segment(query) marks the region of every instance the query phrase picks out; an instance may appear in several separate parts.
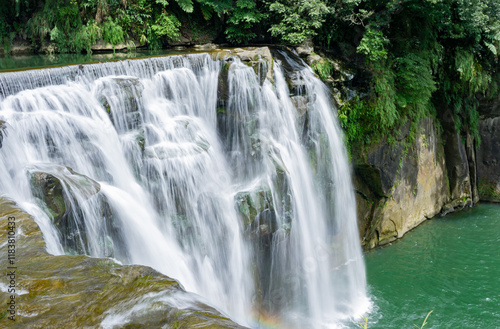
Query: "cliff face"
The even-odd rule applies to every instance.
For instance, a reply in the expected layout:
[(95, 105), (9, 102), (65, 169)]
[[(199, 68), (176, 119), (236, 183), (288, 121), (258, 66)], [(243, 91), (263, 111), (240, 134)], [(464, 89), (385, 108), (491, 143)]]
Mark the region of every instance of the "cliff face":
[(481, 117), (479, 130), (481, 138), (481, 143), (477, 153), (478, 185), (478, 193), (481, 200), (493, 202), (500, 202), (500, 95), (491, 101), (480, 106), (479, 110)]
[(394, 241), (427, 219), (475, 204), (478, 200), (475, 184), (476, 180), (475, 154), (471, 137), (468, 135), (462, 138), (450, 127), (443, 125), (443, 131), (439, 133), (437, 119), (426, 118), (421, 121), (414, 143), (409, 145), (404, 143), (408, 129), (401, 128), (401, 140), (391, 144), (384, 141), (372, 146), (363, 154), (354, 155), (354, 178), (358, 207), (358, 217), (360, 233), (364, 247), (368, 249)]

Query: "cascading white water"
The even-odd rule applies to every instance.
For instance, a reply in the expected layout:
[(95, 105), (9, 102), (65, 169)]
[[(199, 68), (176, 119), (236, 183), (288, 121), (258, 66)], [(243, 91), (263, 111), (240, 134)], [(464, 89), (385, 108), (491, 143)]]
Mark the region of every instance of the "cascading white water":
[[(180, 281), (186, 289), (197, 293), (238, 322), (255, 327), (261, 326), (268, 315), (279, 318), (283, 327), (313, 328), (334, 327), (367, 310), (365, 274), (356, 225), (355, 205), (347, 159), (327, 89), (306, 66), (282, 53), (276, 53), (284, 64), (295, 66), (295, 77), (301, 86), (292, 98), (286, 82), (286, 71), (278, 61), (274, 63), (274, 81), (263, 80), (252, 68), (236, 59), (229, 62), (212, 60), (208, 54), (158, 58), (15, 73), (0, 74), (0, 119), (8, 123), (0, 154), (0, 194), (11, 196), (37, 219), (51, 253), (82, 252), (95, 257), (115, 257), (119, 262), (148, 265)], [(31, 187), (36, 172), (51, 175), (61, 182), (67, 204), (66, 229), (56, 223)], [(240, 200), (255, 200), (257, 194), (265, 196), (267, 203), (249, 223), (242, 223)], [(227, 94), (221, 95), (221, 83), (225, 85)]]

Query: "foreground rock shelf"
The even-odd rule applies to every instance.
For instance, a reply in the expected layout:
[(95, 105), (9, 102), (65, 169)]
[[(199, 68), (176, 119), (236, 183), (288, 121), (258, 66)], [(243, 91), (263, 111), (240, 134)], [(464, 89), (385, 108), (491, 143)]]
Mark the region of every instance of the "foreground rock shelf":
[[(9, 320), (6, 306), (2, 308), (0, 327), (19, 328), (212, 328), (243, 328), (223, 316), (214, 309), (200, 302), (196, 295), (184, 291), (178, 282), (146, 266), (132, 265), (120, 265), (109, 259), (101, 259), (78, 255), (70, 255), (54, 256), (47, 253), (41, 231), (31, 216), (18, 207), (15, 203), (0, 196), (0, 224), (4, 231), (0, 236), (0, 255), (2, 267), (15, 266), (16, 295), (8, 291), (7, 279), (2, 280), (0, 299), (1, 305), (7, 305), (13, 295), (16, 309), (15, 321)], [(7, 225), (9, 217), (14, 217), (17, 232), (15, 242), (15, 264), (8, 264)]]

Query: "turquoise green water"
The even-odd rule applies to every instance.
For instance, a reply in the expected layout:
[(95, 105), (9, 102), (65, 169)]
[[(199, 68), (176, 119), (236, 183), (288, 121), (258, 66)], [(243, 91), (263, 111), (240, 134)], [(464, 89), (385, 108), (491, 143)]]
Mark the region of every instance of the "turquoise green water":
[(369, 316), (369, 328), (415, 328), (414, 323), (420, 327), (427, 313), (433, 309), (425, 328), (476, 328), (481, 329), (500, 328), (500, 205), (481, 204), (473, 209), (428, 221), (417, 229), (407, 234), (402, 240), (380, 249), (366, 253), (367, 272), (371, 295), (374, 303), (374, 310)]

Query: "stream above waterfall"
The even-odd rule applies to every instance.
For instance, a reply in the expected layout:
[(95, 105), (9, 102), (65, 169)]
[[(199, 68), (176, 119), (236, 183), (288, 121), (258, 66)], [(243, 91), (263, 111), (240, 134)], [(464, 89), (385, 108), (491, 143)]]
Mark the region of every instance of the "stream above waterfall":
[(5, 71), (34, 69), (81, 64), (85, 64), (94, 63), (132, 59), (136, 59), (159, 56), (178, 55), (188, 53), (203, 52), (200, 50), (191, 49), (179, 50), (145, 50), (141, 49), (133, 52), (120, 52), (112, 53), (108, 52), (104, 53), (82, 54), (72, 54), (32, 55), (25, 55), (5, 56), (0, 58), (0, 72)]

